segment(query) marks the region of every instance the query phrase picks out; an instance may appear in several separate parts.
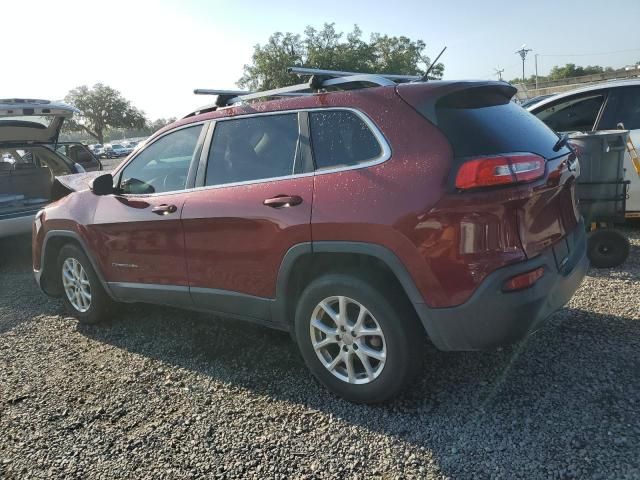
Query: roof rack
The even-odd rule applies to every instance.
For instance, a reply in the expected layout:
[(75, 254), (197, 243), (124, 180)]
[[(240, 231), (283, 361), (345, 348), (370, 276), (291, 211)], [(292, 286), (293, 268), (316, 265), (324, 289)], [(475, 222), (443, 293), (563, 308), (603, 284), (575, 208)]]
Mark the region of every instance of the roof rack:
[(416, 75), (381, 74), (378, 73), (374, 74), (367, 74), (360, 72), (356, 72), (338, 71), (299, 67), (288, 67), (287, 70), (288, 73), (296, 74), (302, 76), (323, 76), (335, 78), (336, 77), (344, 77), (360, 75), (374, 75), (398, 82), (407, 81), (419, 81), (423, 77)]
[(207, 95), (218, 95), (215, 105), (203, 107), (187, 115), (190, 116), (198, 112), (202, 113), (238, 103), (264, 98), (311, 95), (327, 89), (340, 89), (345, 90), (361, 88), (368, 84), (379, 86), (391, 86), (399, 83), (421, 81), (422, 77), (413, 75), (379, 74), (375, 74), (339, 71), (297, 67), (288, 67), (287, 72), (301, 76), (310, 76), (308, 82), (285, 87), (256, 92), (237, 90), (203, 89), (195, 89), (194, 94)]

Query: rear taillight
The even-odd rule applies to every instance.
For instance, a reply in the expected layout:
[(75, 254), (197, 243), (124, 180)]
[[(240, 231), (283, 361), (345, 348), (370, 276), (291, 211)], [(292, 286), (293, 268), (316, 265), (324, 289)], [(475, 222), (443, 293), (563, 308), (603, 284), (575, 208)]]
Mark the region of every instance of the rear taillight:
[(466, 189), (495, 186), (513, 184), (535, 180), (545, 175), (545, 162), (544, 158), (534, 154), (508, 154), (472, 159), (462, 164), (457, 173), (455, 184), (458, 189)]
[(513, 277), (506, 282), (503, 287), (503, 291), (508, 292), (520, 290), (528, 288), (534, 285), (544, 274), (544, 267), (540, 267), (536, 269)]

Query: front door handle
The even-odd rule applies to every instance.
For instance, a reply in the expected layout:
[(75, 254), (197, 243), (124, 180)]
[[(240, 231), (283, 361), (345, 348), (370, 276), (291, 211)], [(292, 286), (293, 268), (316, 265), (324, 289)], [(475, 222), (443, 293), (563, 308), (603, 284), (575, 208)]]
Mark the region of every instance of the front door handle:
[(152, 208), (152, 212), (158, 215), (166, 215), (177, 212), (177, 207), (174, 205), (162, 204)]
[(300, 196), (292, 195), (294, 196), (281, 195), (277, 195), (277, 196), (264, 200), (263, 204), (270, 207), (275, 208), (280, 208), (293, 206), (301, 204), (303, 200)]

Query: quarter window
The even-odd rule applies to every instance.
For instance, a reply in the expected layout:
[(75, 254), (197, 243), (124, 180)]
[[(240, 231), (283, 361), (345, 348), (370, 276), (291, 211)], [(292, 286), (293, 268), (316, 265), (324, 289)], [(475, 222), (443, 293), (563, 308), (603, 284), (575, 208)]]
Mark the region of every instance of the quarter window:
[(379, 157), (382, 153), (382, 147), (365, 122), (355, 113), (348, 111), (320, 111), (318, 112), (310, 112), (310, 125), (314, 157), (317, 169), (321, 169), (356, 165)]
[(120, 187), (122, 192), (126, 194), (143, 194), (160, 193), (181, 190), (186, 187), (187, 176), (203, 125), (199, 125), (178, 130), (167, 134), (151, 144), (137, 155), (124, 169), (121, 176)]
[(603, 103), (604, 97), (601, 93), (585, 97), (571, 98), (549, 106), (542, 110), (535, 113), (535, 115), (552, 129), (558, 132), (585, 131), (589, 131), (593, 130), (598, 114)]
[(216, 123), (207, 165), (205, 185), (216, 185), (288, 176), (293, 174), (296, 161), (300, 152), (299, 143), (298, 116), (294, 114), (267, 115), (220, 121)]

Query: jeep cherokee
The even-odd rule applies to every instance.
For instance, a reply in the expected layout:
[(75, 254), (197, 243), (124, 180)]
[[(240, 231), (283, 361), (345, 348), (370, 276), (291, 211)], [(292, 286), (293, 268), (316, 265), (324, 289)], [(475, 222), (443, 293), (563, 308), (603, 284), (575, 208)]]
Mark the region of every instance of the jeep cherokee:
[[(410, 383), (418, 370), (425, 336), (441, 351), (489, 349), (522, 339), (545, 318), (568, 301), (586, 274), (585, 230), (576, 208), (575, 182), (579, 169), (576, 157), (546, 125), (511, 101), (516, 89), (503, 82), (442, 81), (397, 83), (385, 81), (379, 86), (332, 91), (307, 91), (305, 95), (201, 109), (157, 132), (112, 173), (95, 178), (89, 188), (79, 188), (38, 212), (33, 231), (33, 268), (40, 287), (49, 295), (61, 296), (69, 312), (83, 322), (96, 323), (111, 315), (115, 302), (145, 302), (205, 311), (258, 323), (291, 332), (310, 371), (330, 390), (352, 401), (373, 403), (388, 399)], [(361, 87), (371, 79), (360, 75), (353, 81)]]

